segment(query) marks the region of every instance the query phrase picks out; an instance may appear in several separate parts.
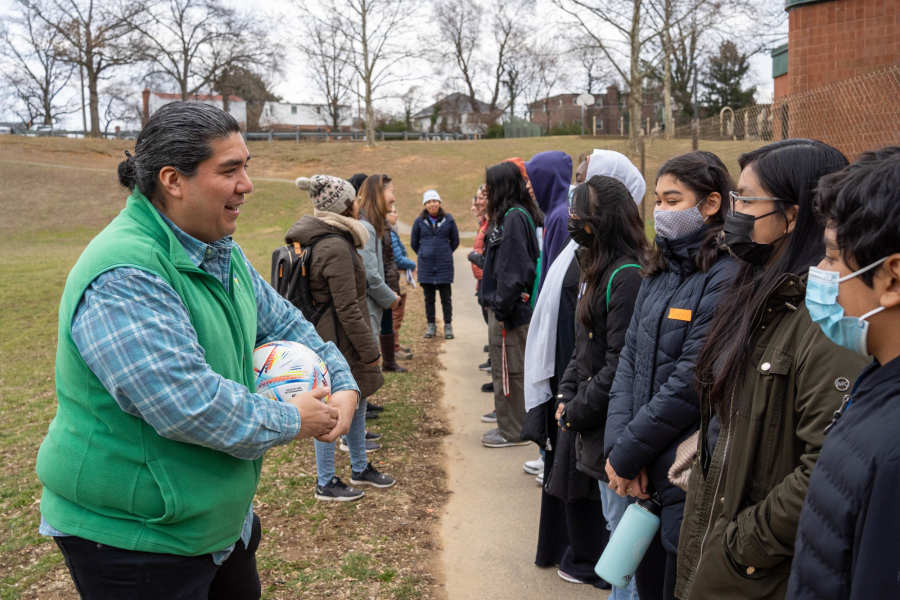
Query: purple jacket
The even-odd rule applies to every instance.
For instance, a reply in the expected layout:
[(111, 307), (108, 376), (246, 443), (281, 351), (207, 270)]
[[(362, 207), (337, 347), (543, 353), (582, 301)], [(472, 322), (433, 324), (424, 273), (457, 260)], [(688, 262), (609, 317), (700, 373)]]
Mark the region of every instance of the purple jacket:
[(568, 214), (568, 194), (572, 173), (572, 160), (566, 153), (559, 151), (548, 151), (537, 154), (525, 165), (539, 206), (545, 214), (539, 290), (552, 264), (565, 244), (569, 236), (567, 228)]

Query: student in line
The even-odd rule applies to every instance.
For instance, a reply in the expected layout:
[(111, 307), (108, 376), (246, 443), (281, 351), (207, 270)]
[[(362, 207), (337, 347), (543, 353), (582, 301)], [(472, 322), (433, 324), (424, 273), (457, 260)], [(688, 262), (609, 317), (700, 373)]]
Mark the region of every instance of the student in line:
[(436, 334), (436, 317), (435, 313), (436, 293), (440, 294), (444, 323), (444, 339), (453, 339), (451, 286), (454, 276), (453, 253), (459, 245), (459, 234), (455, 221), (451, 215), (442, 209), (440, 196), (436, 190), (427, 190), (423, 196), (423, 210), (413, 223), (411, 235), (411, 245), (417, 256), (419, 267), (418, 280), (423, 289), (425, 297), (426, 316), (428, 324), (424, 338), (433, 338)]
[(387, 217), (387, 221), (392, 244), (392, 250), (395, 263), (399, 273), (400, 303), (393, 311), (394, 347), (395, 360), (409, 360), (413, 357), (410, 349), (401, 347), (399, 333), (405, 314), (407, 292), (415, 285), (409, 282), (416, 282), (417, 270), (416, 263), (409, 258), (405, 246), (400, 238), (397, 225), (399, 217), (396, 206), (392, 205)]
[(519, 168), (514, 163), (504, 162), (487, 169), (485, 187), (488, 200), (488, 216), (492, 223), (489, 238), (485, 241), (484, 270), (482, 284), (482, 300), (489, 309), (489, 339), (495, 406), (498, 427), (485, 433), (481, 441), (486, 447), (499, 448), (530, 444), (521, 438), (525, 410), (524, 401), (524, 359), (525, 345), (532, 312), (530, 301), (535, 286), (539, 249), (536, 229), (541, 223), (539, 209), (531, 198)]
[[(359, 209), (355, 191), (350, 183), (339, 178), (325, 175), (316, 175), (311, 178), (298, 178), (295, 183), (299, 189), (307, 191), (314, 206), (314, 214), (304, 216), (292, 225), (285, 236), (286, 242), (312, 247), (310, 261), (308, 265), (310, 292), (316, 305), (329, 306), (316, 324), (317, 333), (326, 341), (334, 343), (347, 361), (363, 399), (375, 393), (384, 383), (379, 364), (380, 352), (371, 335), (366, 290), (366, 273), (362, 258), (357, 250), (364, 247), (369, 238), (366, 229), (359, 220)], [(350, 453), (352, 485), (386, 488), (394, 484), (393, 478), (377, 471), (368, 460), (365, 445), (365, 406), (360, 406), (354, 415), (350, 431), (345, 439)], [(315, 440), (317, 474), (316, 499), (328, 501), (353, 501), (365, 495), (361, 490), (347, 485), (335, 474), (335, 442), (327, 443)]]
[(720, 158), (708, 152), (696, 151), (668, 160), (658, 171), (655, 193), (654, 225), (657, 235), (631, 321), (612, 388), (604, 441), (607, 458), (606, 470), (610, 483), (604, 494), (616, 528), (627, 495), (648, 498), (651, 494), (662, 504), (661, 528), (634, 576), (641, 600), (674, 599), (677, 547), (686, 492), (668, 478), (679, 446), (696, 432), (700, 406), (694, 386), (694, 364), (713, 317), (714, 310), (737, 270), (737, 263), (718, 242), (734, 183)]
[(809, 268), (824, 257), (823, 228), (811, 209), (818, 179), (847, 165), (842, 153), (821, 142), (793, 139), (771, 144), (740, 156), (741, 175), (725, 223), (725, 244), (742, 261), (735, 280), (722, 299), (697, 362), (696, 380), (700, 395), (699, 459), (691, 467), (678, 559), (677, 595), (683, 599), (784, 598), (787, 588), (800, 509), (833, 412), (864, 365), (864, 358), (831, 342), (812, 320), (804, 302)]
[(631, 192), (620, 180), (605, 176), (595, 176), (576, 189), (568, 226), (572, 239), (578, 246), (574, 256), (580, 271), (575, 319), (575, 348), (561, 381), (553, 404), (555, 421), (560, 429), (556, 439), (555, 457), (545, 479), (548, 492), (565, 500), (566, 527), (570, 543), (559, 564), (559, 576), (568, 581), (589, 583), (607, 590), (610, 586), (593, 572), (608, 539), (607, 521), (603, 517), (600, 486), (607, 478), (605, 472), (604, 437), (610, 390), (642, 280), (640, 270), (646, 259), (648, 245), (643, 223)]
[(825, 225), (825, 259), (810, 271), (806, 302), (811, 317), (831, 341), (861, 356), (875, 358), (853, 386), (827, 437), (810, 479), (808, 494), (801, 512), (787, 597), (795, 600), (867, 599), (896, 597), (898, 588), (900, 522), (897, 511), (897, 499), (900, 495), (900, 446), (896, 443), (900, 422), (900, 219), (900, 146), (862, 153), (850, 167), (820, 180), (814, 209)]

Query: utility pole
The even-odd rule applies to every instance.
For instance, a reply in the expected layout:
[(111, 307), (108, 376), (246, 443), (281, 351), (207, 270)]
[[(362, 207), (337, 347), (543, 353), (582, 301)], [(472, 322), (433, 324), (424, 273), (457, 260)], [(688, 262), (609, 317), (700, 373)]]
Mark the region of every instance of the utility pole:
[(696, 62), (692, 62), (691, 65), (693, 72), (693, 90), (692, 94), (693, 100), (693, 111), (692, 134), (692, 150), (698, 150), (699, 134), (699, 111), (697, 95), (697, 66)]

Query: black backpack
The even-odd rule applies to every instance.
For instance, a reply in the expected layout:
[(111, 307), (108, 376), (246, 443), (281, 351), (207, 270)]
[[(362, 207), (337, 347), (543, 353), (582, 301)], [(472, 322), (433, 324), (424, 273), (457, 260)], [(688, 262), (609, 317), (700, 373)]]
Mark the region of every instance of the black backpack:
[(327, 310), (332, 307), (333, 303), (331, 299), (324, 303), (316, 303), (312, 297), (309, 280), (310, 276), (308, 266), (311, 262), (311, 254), (314, 247), (318, 242), (331, 237), (337, 237), (343, 239), (349, 243), (344, 236), (336, 234), (329, 234), (317, 239), (312, 245), (304, 246), (297, 242), (279, 247), (273, 252), (272, 259), (271, 285), (279, 294), (300, 310), (308, 322), (315, 326)]

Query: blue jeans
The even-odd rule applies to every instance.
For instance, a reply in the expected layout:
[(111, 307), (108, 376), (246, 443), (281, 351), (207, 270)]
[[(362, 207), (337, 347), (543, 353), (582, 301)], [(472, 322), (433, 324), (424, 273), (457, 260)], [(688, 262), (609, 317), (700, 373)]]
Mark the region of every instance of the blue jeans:
[[(349, 449), (352, 470), (358, 473), (363, 471), (367, 467), (368, 461), (365, 448), (365, 422), (367, 399), (362, 398), (352, 420), (349, 432), (345, 435), (345, 439)], [(316, 456), (317, 476), (317, 483), (321, 486), (327, 485), (335, 475), (335, 466), (334, 455), (336, 442), (326, 443), (315, 440), (314, 444)]]
[[(600, 481), (599, 485), (601, 493), (601, 497), (603, 513), (607, 521), (607, 526), (611, 537), (623, 516), (628, 506), (628, 502), (626, 498), (621, 497), (613, 490), (609, 488), (606, 482)], [(621, 589), (615, 586), (612, 587), (611, 595), (609, 596), (610, 600), (639, 600), (639, 598), (633, 578), (625, 589)]]

